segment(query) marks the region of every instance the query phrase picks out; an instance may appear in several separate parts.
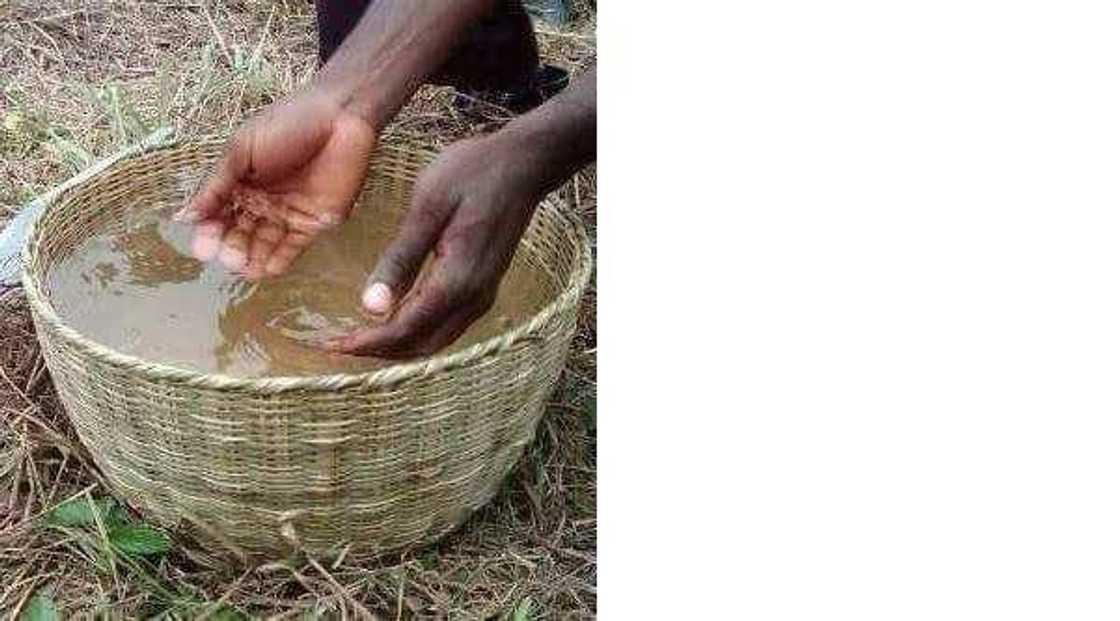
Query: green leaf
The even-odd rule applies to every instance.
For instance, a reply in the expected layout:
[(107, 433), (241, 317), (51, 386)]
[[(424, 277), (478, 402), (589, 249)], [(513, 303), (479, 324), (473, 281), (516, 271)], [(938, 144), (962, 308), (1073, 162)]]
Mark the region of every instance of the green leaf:
[(530, 621), (533, 607), (532, 599), (528, 597), (521, 601), (521, 602), (517, 608), (513, 613), (511, 617), (512, 621)]
[(116, 549), (125, 554), (140, 556), (158, 555), (166, 553), (171, 547), (171, 541), (167, 536), (152, 527), (142, 524), (120, 526), (109, 532), (109, 541)]
[(20, 621), (57, 621), (60, 617), (56, 606), (53, 600), (45, 594), (41, 592), (31, 598), (27, 603), (23, 609), (20, 616)]
[(236, 609), (228, 606), (222, 606), (207, 618), (217, 621), (248, 621), (249, 617), (248, 617)]
[(81, 497), (66, 502), (58, 506), (47, 516), (47, 523), (58, 526), (79, 526), (96, 524), (94, 509), (98, 516), (109, 525), (124, 524), (128, 522), (127, 513), (110, 498), (96, 499), (91, 503), (87, 497)]
[(123, 507), (113, 502), (106, 521), (109, 528), (114, 528), (126, 525), (130, 523), (131, 519), (128, 513)]

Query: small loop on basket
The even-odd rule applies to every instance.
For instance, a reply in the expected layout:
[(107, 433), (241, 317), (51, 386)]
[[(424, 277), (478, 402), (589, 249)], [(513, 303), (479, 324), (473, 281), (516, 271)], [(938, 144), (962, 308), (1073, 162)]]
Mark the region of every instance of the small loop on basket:
[(295, 526), (294, 521), (304, 516), (308, 512), (302, 508), (281, 512), (277, 517), (280, 527), (281, 536), (296, 550), (302, 550), (303, 548)]
[(301, 550), (302, 546), (294, 525), (292, 522), (286, 522), (282, 524), (280, 531), (283, 538), (296, 550)]

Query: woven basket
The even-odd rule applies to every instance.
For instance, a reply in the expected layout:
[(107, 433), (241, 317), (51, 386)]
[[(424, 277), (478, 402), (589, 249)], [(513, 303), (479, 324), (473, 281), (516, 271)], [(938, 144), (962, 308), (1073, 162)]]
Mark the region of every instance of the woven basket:
[[(128, 158), (57, 197), (36, 224), (25, 251), (24, 284), (50, 373), (77, 432), (117, 494), (151, 518), (215, 548), (230, 550), (243, 557), (280, 556), (299, 550), (322, 555), (349, 545), (355, 551), (382, 552), (432, 541), (455, 528), (492, 497), (529, 443), (563, 366), (575, 326), (578, 306), (592, 269), (591, 250), (581, 223), (549, 198), (540, 205), (514, 258), (545, 281), (553, 300), (527, 322), (493, 338), (452, 353), (359, 374), (252, 379), (202, 373), (116, 352), (71, 329), (53, 310), (48, 271), (88, 235), (124, 218), (129, 210), (183, 202), (190, 187), (181, 181), (209, 168), (221, 154), (222, 139), (160, 147)], [(435, 154), (402, 138), (386, 137), (375, 155), (363, 198), (376, 189), (380, 208), (406, 209), (414, 176)], [(380, 203), (389, 194), (393, 206)]]

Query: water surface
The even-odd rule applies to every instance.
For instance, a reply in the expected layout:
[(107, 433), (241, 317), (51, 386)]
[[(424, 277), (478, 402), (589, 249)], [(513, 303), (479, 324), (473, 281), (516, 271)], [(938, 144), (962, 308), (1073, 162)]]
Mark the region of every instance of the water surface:
[[(380, 253), (391, 240), (399, 219), (376, 209), (376, 196), (339, 228), (318, 238), (283, 276), (252, 282), (227, 272), (219, 263), (200, 263), (189, 254), (190, 226), (170, 221), (167, 209), (137, 210), (126, 225), (91, 236), (50, 271), (51, 296), (60, 318), (87, 336), (117, 350), (151, 360), (204, 371), (247, 377), (321, 374), (367, 370), (390, 363), (378, 359), (328, 353), (311, 345), (313, 341), (344, 334), (370, 322), (360, 303), (360, 292)], [(494, 306), (448, 349), (453, 350), (482, 341), (528, 319), (547, 303), (548, 290), (538, 273), (515, 261), (503, 282)]]

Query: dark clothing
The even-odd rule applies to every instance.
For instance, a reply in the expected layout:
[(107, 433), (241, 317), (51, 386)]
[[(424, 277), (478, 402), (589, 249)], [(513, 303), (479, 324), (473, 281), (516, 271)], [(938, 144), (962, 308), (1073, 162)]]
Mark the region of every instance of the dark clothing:
[[(464, 93), (525, 93), (533, 90), (540, 63), (536, 39), (530, 18), (519, 0), (501, 0), (493, 13), (476, 24), (466, 33), (443, 67), (427, 80), (433, 84), (451, 86)], [(316, 0), (320, 61), (325, 63), (357, 24), (367, 7), (378, 0)]]

